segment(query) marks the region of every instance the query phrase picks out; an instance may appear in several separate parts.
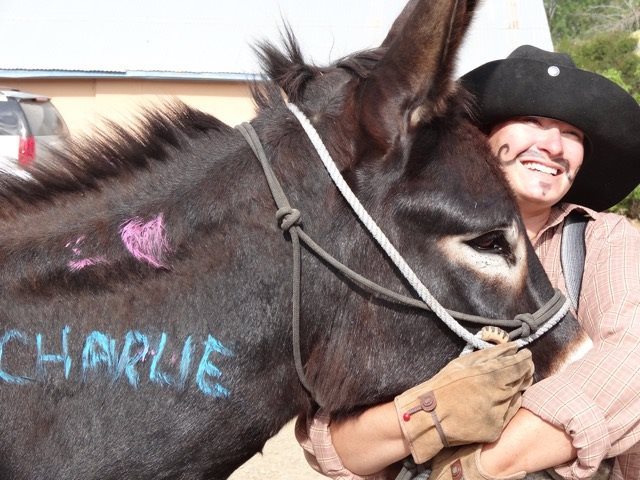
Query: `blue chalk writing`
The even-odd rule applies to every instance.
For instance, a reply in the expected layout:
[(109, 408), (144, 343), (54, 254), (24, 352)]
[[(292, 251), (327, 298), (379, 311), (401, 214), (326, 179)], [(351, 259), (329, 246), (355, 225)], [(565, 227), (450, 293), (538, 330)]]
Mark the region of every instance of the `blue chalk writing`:
[(87, 372), (90, 370), (97, 370), (100, 365), (103, 365), (107, 373), (115, 374), (114, 366), (115, 352), (115, 341), (105, 334), (98, 331), (93, 331), (86, 338), (82, 354), (82, 365), (83, 379), (87, 380)]
[[(198, 363), (193, 361), (197, 345), (192, 336), (187, 336), (181, 350), (181, 359), (172, 375), (161, 368), (174, 365), (177, 359), (177, 352), (170, 352), (168, 333), (149, 335), (137, 330), (128, 331), (124, 336), (121, 351), (117, 354), (117, 340), (105, 332), (93, 331), (84, 337), (81, 349), (72, 350), (71, 327), (63, 326), (61, 333), (61, 348), (57, 353), (51, 353), (45, 334), (37, 333), (33, 337), (17, 329), (5, 331), (0, 338), (0, 382), (15, 385), (23, 385), (35, 382), (42, 382), (56, 372), (55, 366), (60, 364), (61, 378), (72, 380), (75, 372), (80, 372), (80, 381), (87, 382), (100, 376), (111, 378), (113, 382), (124, 381), (137, 390), (145, 378), (152, 384), (181, 390), (187, 388), (190, 377), (198, 390), (208, 397), (229, 397), (230, 390), (222, 385), (223, 373), (216, 362), (216, 356), (232, 357), (234, 353), (210, 334), (202, 344), (202, 355)], [(21, 361), (31, 358), (33, 363), (18, 367), (27, 371), (33, 368), (34, 376), (18, 375), (16, 371), (9, 372), (2, 361), (8, 350), (19, 352)], [(77, 369), (73, 369), (72, 351), (81, 351)], [(170, 361), (162, 361), (167, 355), (171, 356)], [(147, 357), (152, 357), (151, 362), (146, 362)], [(192, 372), (195, 363), (197, 368)]]
[[(124, 373), (132, 386), (137, 389), (139, 382), (139, 374), (135, 366), (142, 361), (147, 355), (149, 351), (149, 342), (147, 336), (137, 331), (128, 331), (125, 337), (125, 340), (116, 370), (115, 381)], [(132, 357), (131, 350), (135, 347), (140, 347)]]
[(21, 376), (12, 375), (2, 369), (2, 357), (5, 345), (12, 340), (16, 340), (21, 342), (24, 344), (28, 344), (28, 339), (23, 333), (17, 330), (10, 330), (5, 333), (0, 341), (0, 379), (10, 384), (23, 385), (30, 382), (30, 380)]
[(205, 345), (205, 351), (201, 360), (196, 376), (196, 382), (201, 391), (206, 395), (218, 397), (225, 397), (229, 396), (229, 391), (218, 383), (211, 385), (206, 378), (210, 376), (218, 378), (222, 375), (220, 370), (213, 364), (209, 360), (209, 356), (215, 352), (228, 356), (233, 354), (215, 338), (209, 335)]
[(72, 361), (71, 357), (69, 356), (68, 337), (70, 330), (69, 326), (65, 326), (62, 331), (62, 354), (43, 354), (43, 334), (36, 334), (36, 347), (37, 351), (36, 364), (36, 375), (38, 379), (43, 379), (46, 373), (45, 363), (62, 363), (64, 366), (64, 375), (66, 379), (68, 379), (71, 371)]
[(188, 375), (191, 364), (192, 350), (193, 350), (192, 341), (192, 337), (188, 336), (184, 344), (181, 357), (180, 369), (179, 380), (177, 386), (182, 390), (186, 385)]
[(161, 360), (166, 346), (167, 340), (167, 333), (162, 333), (160, 340), (151, 365), (150, 374), (150, 381), (166, 385), (173, 385), (173, 380), (169, 374), (160, 371), (159, 366)]

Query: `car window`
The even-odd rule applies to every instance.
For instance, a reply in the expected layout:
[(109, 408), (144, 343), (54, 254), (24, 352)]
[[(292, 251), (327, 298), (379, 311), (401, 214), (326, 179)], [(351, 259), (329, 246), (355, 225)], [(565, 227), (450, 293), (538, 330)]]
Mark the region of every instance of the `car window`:
[(27, 101), (23, 100), (20, 104), (29, 124), (30, 129), (32, 134), (36, 136), (57, 135), (66, 135), (66, 126), (55, 108), (50, 102)]
[(4, 101), (6, 102), (0, 102), (0, 135), (20, 135), (20, 119), (16, 104), (13, 102)]

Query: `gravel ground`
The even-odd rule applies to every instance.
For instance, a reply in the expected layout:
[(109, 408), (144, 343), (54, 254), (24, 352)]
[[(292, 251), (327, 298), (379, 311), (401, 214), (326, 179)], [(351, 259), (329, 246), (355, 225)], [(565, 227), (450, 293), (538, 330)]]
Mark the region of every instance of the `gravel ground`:
[(294, 422), (292, 421), (285, 426), (278, 434), (267, 442), (262, 454), (257, 454), (235, 472), (228, 480), (318, 480), (327, 478), (315, 472), (308, 466), (301, 449), (295, 439), (294, 432)]

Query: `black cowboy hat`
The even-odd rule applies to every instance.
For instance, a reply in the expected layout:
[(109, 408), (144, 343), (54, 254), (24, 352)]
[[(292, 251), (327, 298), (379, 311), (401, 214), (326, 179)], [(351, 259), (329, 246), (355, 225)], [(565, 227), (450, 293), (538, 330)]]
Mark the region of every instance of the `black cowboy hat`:
[(548, 117), (564, 121), (582, 130), (586, 136), (585, 147), (585, 157), (582, 167), (573, 184), (563, 201), (575, 203), (600, 211), (615, 205), (633, 190), (640, 182), (640, 107), (633, 97), (616, 84), (600, 75), (577, 68), (569, 55), (550, 52), (528, 45), (516, 48), (506, 59), (489, 62), (462, 76), (460, 80), (464, 87), (475, 95), (477, 102), (477, 119), (482, 127), (487, 128), (513, 117), (531, 115)]

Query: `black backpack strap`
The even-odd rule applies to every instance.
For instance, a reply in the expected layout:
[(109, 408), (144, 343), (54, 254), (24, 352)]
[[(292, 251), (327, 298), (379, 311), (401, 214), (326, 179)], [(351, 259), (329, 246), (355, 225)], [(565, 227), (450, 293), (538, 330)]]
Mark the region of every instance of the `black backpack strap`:
[(399, 474), (395, 478), (395, 480), (428, 480), (431, 473), (431, 470), (425, 467), (425, 464), (416, 465), (411, 457), (409, 457), (403, 462), (403, 466)]
[(584, 267), (586, 246), (585, 248), (585, 229), (589, 218), (580, 212), (573, 211), (565, 218), (563, 228), (561, 243), (561, 263), (567, 291), (567, 295), (571, 302), (574, 309), (577, 310), (578, 306)]

